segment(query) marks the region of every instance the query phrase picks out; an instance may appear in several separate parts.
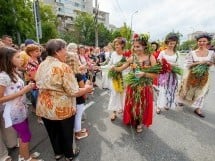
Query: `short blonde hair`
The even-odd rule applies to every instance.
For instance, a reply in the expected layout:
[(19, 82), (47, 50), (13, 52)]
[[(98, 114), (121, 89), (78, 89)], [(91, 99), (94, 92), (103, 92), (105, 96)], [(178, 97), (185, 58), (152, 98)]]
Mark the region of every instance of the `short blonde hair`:
[(40, 47), (39, 46), (34, 44), (32, 44), (28, 45), (25, 49), (25, 52), (29, 55), (31, 54), (29, 53), (36, 50), (40, 50)]
[(68, 52), (72, 52), (78, 48), (78, 45), (75, 43), (69, 43), (67, 46), (67, 50)]

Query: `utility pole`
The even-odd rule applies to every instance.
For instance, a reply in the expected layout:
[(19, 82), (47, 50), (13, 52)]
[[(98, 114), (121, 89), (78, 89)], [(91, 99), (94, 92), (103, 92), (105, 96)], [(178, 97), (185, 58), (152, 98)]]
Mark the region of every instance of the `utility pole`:
[(99, 11), (98, 2), (99, 1), (95, 0), (95, 21), (94, 19), (95, 23), (95, 46), (98, 47), (98, 13)]
[(132, 29), (133, 31), (132, 26), (133, 28), (132, 24), (133, 20), (133, 16), (137, 13), (138, 13), (138, 10), (136, 10), (136, 11), (132, 13), (131, 17), (131, 21), (130, 28), (131, 26), (130, 37), (131, 41), (132, 39), (132, 34), (133, 32)]
[(42, 37), (42, 33), (41, 22), (39, 10), (39, 2), (40, 1), (36, 0), (33, 2), (33, 8), (35, 20), (35, 24), (36, 32), (37, 42), (40, 43), (39, 39), (43, 38)]

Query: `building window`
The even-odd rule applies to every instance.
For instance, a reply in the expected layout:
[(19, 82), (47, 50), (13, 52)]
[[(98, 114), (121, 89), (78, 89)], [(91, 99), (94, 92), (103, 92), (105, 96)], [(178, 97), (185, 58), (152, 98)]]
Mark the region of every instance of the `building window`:
[(64, 8), (60, 7), (58, 9), (59, 12), (64, 12)]
[(75, 2), (74, 5), (75, 7), (79, 7), (80, 6), (79, 3)]
[(85, 5), (83, 5), (83, 9), (85, 9)]

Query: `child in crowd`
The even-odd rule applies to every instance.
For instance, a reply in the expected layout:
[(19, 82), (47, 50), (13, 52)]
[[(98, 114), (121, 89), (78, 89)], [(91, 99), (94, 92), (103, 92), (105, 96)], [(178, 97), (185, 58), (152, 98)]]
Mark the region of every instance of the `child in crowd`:
[(35, 83), (29, 83), (28, 85), (24, 86), (24, 82), (23, 81), (20, 77), (17, 71), (17, 68), (20, 67), (21, 61), (20, 56), (18, 51), (12, 48), (5, 47), (1, 47), (0, 50), (0, 102), (3, 106), (4, 110), (3, 116), (5, 121), (5, 127), (13, 127), (17, 133), (19, 138), (19, 160), (24, 161), (40, 161), (37, 159), (32, 158), (32, 157), (29, 152), (29, 143), (31, 139), (31, 135), (28, 122), (27, 115), (27, 108), (26, 103), (25, 94), (31, 90), (35, 87)]

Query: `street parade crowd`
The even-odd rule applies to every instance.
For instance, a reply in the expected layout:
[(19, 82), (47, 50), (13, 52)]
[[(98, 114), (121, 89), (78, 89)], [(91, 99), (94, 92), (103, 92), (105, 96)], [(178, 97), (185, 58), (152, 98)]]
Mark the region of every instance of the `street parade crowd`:
[[(198, 117), (204, 118), (205, 114), (202, 112), (204, 105), (204, 101), (209, 89), (210, 67), (215, 64), (215, 52), (209, 48), (212, 37), (207, 33), (199, 34), (196, 38), (197, 47), (186, 55), (185, 62), (181, 62), (179, 51), (176, 49), (179, 42), (179, 36), (172, 32), (167, 34), (164, 43), (161, 47), (158, 42), (149, 42), (149, 35), (145, 34), (134, 34), (130, 47), (124, 37), (116, 37), (113, 42), (102, 48), (85, 46), (80, 44), (68, 43), (61, 39), (51, 39), (45, 45), (41, 45), (30, 39), (25, 40), (25, 43), (18, 46), (13, 44), (12, 37), (5, 35), (1, 36), (0, 47), (0, 161), (12, 161), (7, 150), (15, 147), (19, 148), (19, 156), (17, 156), (19, 161), (41, 161), (40, 155), (37, 151), (30, 155), (29, 144), (31, 141), (31, 132), (29, 128), (29, 108), (37, 117), (37, 122), (45, 127), (49, 137), (55, 156), (56, 161), (64, 157), (66, 161), (70, 161), (79, 155), (80, 150), (75, 144), (75, 140), (80, 140), (89, 136), (88, 130), (82, 126), (82, 117), (84, 113), (86, 100), (99, 87), (96, 83), (96, 78), (98, 74), (102, 74), (102, 78), (101, 89), (110, 91), (110, 99), (107, 107), (110, 111), (110, 121), (114, 121), (122, 114), (124, 124), (133, 126), (138, 134), (143, 131), (143, 126), (148, 127), (153, 124), (153, 108), (157, 114), (186, 105), (194, 109), (194, 114)], [(181, 64), (185, 64), (185, 68), (181, 68)]]

